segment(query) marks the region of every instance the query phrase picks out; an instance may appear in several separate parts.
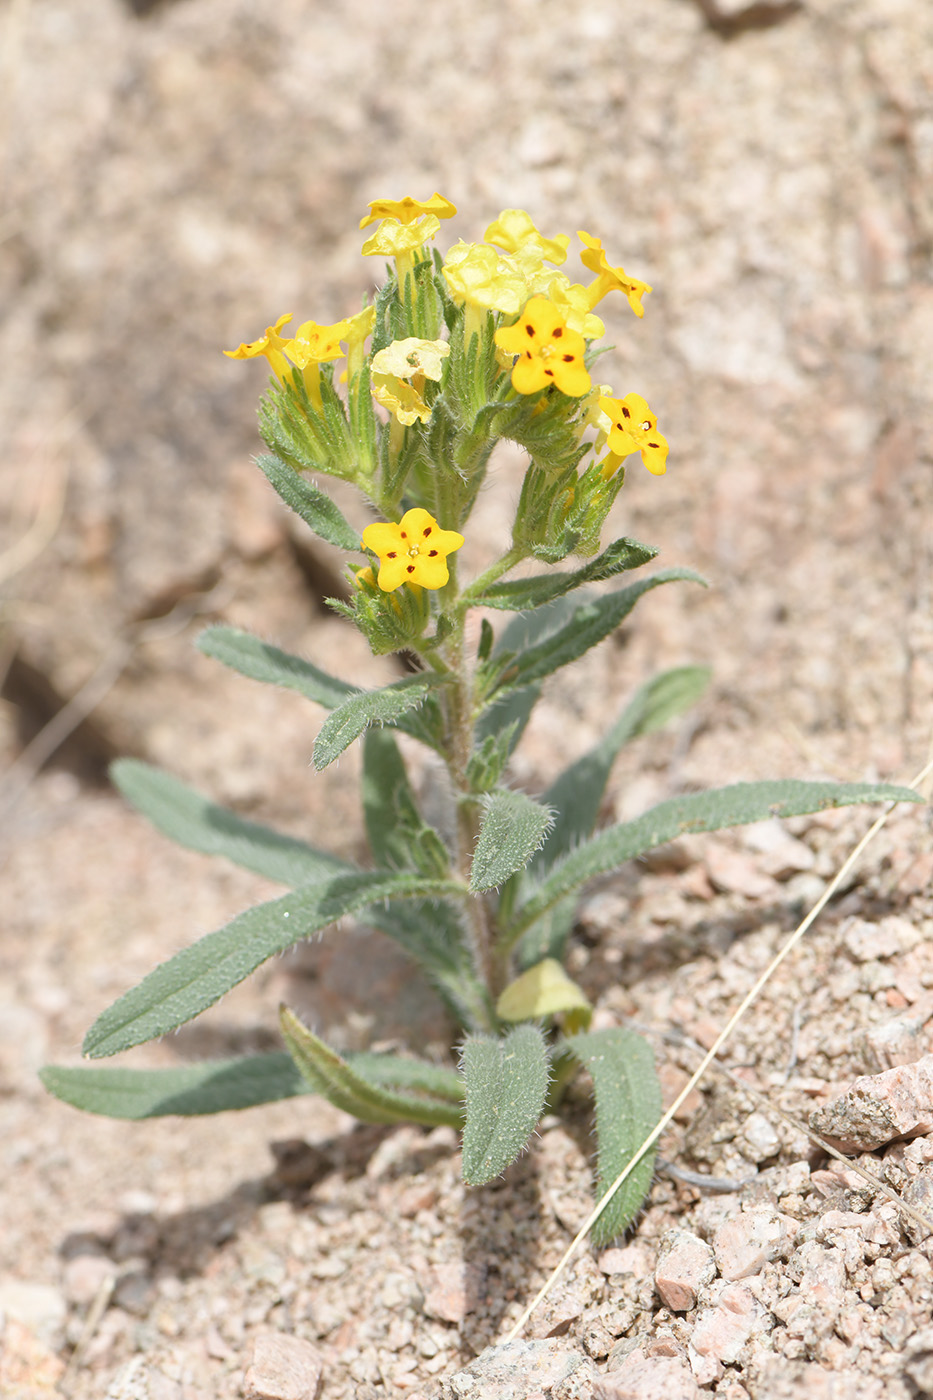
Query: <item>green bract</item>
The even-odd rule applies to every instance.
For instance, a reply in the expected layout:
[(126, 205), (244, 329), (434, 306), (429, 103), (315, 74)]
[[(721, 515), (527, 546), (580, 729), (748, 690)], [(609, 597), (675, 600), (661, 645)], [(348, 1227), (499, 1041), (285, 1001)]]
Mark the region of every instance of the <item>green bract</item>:
[[(247, 911), (164, 962), (99, 1016), (84, 1040), (85, 1055), (103, 1058), (163, 1035), (197, 1016), (274, 955), (355, 915), (395, 940), (431, 981), (457, 1025), (458, 1060), (439, 1067), (410, 1054), (340, 1054), (282, 1007), (283, 1051), (168, 1070), (49, 1067), (42, 1075), (49, 1092), (84, 1110), (125, 1118), (212, 1112), (313, 1093), (366, 1121), (462, 1127), (464, 1178), (479, 1185), (505, 1170), (581, 1068), (593, 1087), (600, 1184), (611, 1184), (659, 1121), (660, 1093), (651, 1049), (630, 1027), (589, 1028), (593, 1007), (562, 966), (582, 886), (676, 836), (856, 802), (919, 799), (912, 790), (883, 785), (770, 781), (672, 797), (635, 819), (596, 830), (606, 788), (620, 748), (685, 710), (702, 692), (708, 677), (701, 667), (681, 667), (648, 680), (626, 704), (605, 735), (539, 794), (521, 792), (509, 777), (509, 762), (547, 679), (611, 635), (647, 593), (670, 582), (704, 583), (691, 569), (669, 568), (625, 584), (618, 576), (647, 565), (656, 551), (624, 536), (601, 548), (600, 534), (624, 480), (623, 459), (639, 451), (650, 472), (664, 474), (668, 445), (641, 395), (616, 396), (590, 379), (593, 345), (603, 329), (592, 308), (606, 295), (620, 291), (638, 317), (650, 287), (609, 263), (598, 238), (583, 233), (581, 263), (596, 279), (576, 284), (561, 271), (570, 239), (544, 237), (523, 211), (503, 211), (482, 245), (458, 244), (446, 262), (426, 247), (454, 208), (438, 194), (430, 200), (377, 201), (364, 224), (379, 223), (364, 251), (393, 258), (395, 268), (370, 308), (331, 326), (305, 321), (286, 339), (287, 315), (230, 354), (238, 360), (264, 356), (276, 376), (259, 412), (268, 452), (257, 463), (280, 497), (320, 538), (348, 554), (350, 602), (331, 600), (379, 654), (404, 651), (409, 674), (371, 691), (229, 626), (210, 627), (198, 640), (201, 651), (253, 680), (290, 689), (312, 704), (313, 768), (322, 770), (362, 737), (362, 807), (371, 858), (364, 868), (241, 817), (146, 764), (124, 759), (112, 772), (123, 795), (165, 834), (190, 849), (222, 857), (288, 887), (288, 893)], [(529, 455), (506, 551), (464, 582), (457, 575), (484, 543), (468, 524), (495, 447), (507, 438)], [(599, 1242), (619, 1233), (638, 1210), (650, 1184), (654, 1156), (647, 1152), (593, 1227)], [(441, 757), (447, 812), (422, 809), (398, 733)], [(350, 522), (312, 476), (352, 482), (360, 493), (359, 523)], [(347, 354), (346, 383), (332, 365)]]

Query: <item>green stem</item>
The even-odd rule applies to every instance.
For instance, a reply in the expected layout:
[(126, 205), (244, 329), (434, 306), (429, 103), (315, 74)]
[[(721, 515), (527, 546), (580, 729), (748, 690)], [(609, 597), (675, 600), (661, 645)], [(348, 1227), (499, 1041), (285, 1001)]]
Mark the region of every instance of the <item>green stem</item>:
[(527, 551), (519, 546), (513, 546), (510, 550), (473, 581), (460, 597), (457, 603), (457, 610), (461, 616), (470, 607), (480, 602), (483, 592), (503, 575), (527, 557)]

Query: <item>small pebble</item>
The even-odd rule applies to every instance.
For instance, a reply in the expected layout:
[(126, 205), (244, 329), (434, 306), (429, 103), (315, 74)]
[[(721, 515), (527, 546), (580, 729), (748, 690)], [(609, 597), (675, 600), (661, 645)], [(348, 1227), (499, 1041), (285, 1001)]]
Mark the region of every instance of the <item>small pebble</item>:
[(243, 1387), (244, 1400), (315, 1400), (319, 1393), (323, 1374), (323, 1357), (318, 1348), (305, 1339), (277, 1332), (260, 1333), (254, 1341), (251, 1361), (244, 1376)]
[(933, 1132), (933, 1055), (928, 1055), (910, 1065), (899, 1065), (875, 1075), (858, 1077), (844, 1094), (810, 1115), (810, 1126), (844, 1153), (871, 1151), (898, 1138), (918, 1136)]

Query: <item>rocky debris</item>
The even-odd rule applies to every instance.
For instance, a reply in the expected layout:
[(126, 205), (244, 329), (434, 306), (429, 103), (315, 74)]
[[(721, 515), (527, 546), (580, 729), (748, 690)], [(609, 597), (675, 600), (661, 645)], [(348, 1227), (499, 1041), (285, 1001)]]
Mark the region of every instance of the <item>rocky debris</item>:
[(65, 1363), (40, 1338), (34, 1330), (13, 1316), (0, 1311), (0, 1396), (26, 1400), (52, 1395), (65, 1370)]
[(760, 863), (753, 857), (720, 840), (711, 839), (704, 849), (704, 867), (711, 883), (716, 890), (741, 895), (751, 899), (764, 899), (774, 896), (778, 890), (775, 881), (769, 876), (762, 873)]
[(773, 1321), (770, 1315), (745, 1284), (721, 1282), (709, 1290), (710, 1306), (701, 1308), (689, 1344), (690, 1365), (699, 1384), (708, 1385), (721, 1376), (723, 1363), (731, 1364), (737, 1362), (746, 1344), (755, 1333), (762, 1334), (770, 1330)]
[(46, 1284), (10, 1278), (0, 1283), (0, 1314), (21, 1324), (34, 1333), (41, 1343), (53, 1348), (60, 1343), (67, 1310), (65, 1299), (59, 1289)]
[(715, 1278), (717, 1270), (713, 1250), (707, 1243), (687, 1230), (675, 1229), (667, 1232), (661, 1241), (655, 1275), (655, 1285), (664, 1305), (674, 1312), (686, 1312), (695, 1307), (700, 1290)]
[(843, 933), (843, 942), (846, 949), (856, 962), (863, 963), (891, 958), (912, 947), (919, 941), (919, 934), (906, 919), (898, 916), (891, 916), (875, 922), (854, 918), (847, 923)]
[(594, 1400), (699, 1400), (700, 1392), (698, 1384), (687, 1361), (679, 1355), (649, 1355), (640, 1347), (628, 1353), (621, 1365), (597, 1381), (592, 1392)]
[(469, 1310), (471, 1293), (475, 1296), (480, 1277), (477, 1270), (469, 1270), (460, 1260), (432, 1266), (424, 1283), (424, 1311), (427, 1316), (450, 1323), (461, 1323)]
[(591, 1361), (581, 1353), (573, 1351), (555, 1340), (518, 1340), (488, 1348), (469, 1365), (442, 1381), (439, 1393), (441, 1400), (531, 1400), (532, 1394), (547, 1400), (590, 1400), (597, 1374)]
[(244, 1400), (317, 1400), (322, 1382), (324, 1360), (318, 1348), (303, 1338), (278, 1332), (264, 1332), (257, 1335), (253, 1344), (252, 1358), (244, 1376), (243, 1387)]
[(896, 1066), (879, 1074), (859, 1077), (843, 1095), (811, 1113), (809, 1122), (812, 1128), (841, 1151), (848, 1153), (874, 1150), (896, 1139), (923, 1135), (933, 1131), (933, 1055), (927, 1055), (913, 1064)]
[(751, 1378), (750, 1393), (752, 1400), (908, 1400), (906, 1389), (896, 1376), (882, 1379), (865, 1375), (862, 1371), (854, 1369), (830, 1370), (817, 1364), (788, 1361), (781, 1358), (767, 1357)]
[(764, 1264), (784, 1255), (797, 1228), (796, 1223), (771, 1205), (765, 1204), (737, 1212), (719, 1226), (712, 1238), (712, 1249), (719, 1272), (725, 1280), (739, 1280), (759, 1273)]
[(933, 1043), (933, 994), (927, 993), (908, 1009), (865, 1028), (861, 1038), (866, 1060), (871, 1070), (878, 1072), (915, 1062), (926, 1054)]

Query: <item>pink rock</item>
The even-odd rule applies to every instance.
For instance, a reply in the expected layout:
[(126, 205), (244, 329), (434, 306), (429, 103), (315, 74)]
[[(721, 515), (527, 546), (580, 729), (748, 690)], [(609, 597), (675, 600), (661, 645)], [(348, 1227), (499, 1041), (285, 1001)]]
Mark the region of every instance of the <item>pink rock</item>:
[(732, 1216), (719, 1226), (712, 1239), (712, 1247), (721, 1276), (727, 1280), (736, 1280), (754, 1275), (785, 1251), (791, 1234), (797, 1228), (794, 1222), (770, 1205), (762, 1205)]
[(752, 858), (745, 854), (717, 841), (711, 840), (707, 845), (704, 855), (704, 864), (710, 880), (715, 888), (724, 892), (740, 894), (749, 898), (761, 898), (776, 894), (775, 881), (762, 873)]
[(620, 1368), (599, 1378), (593, 1388), (593, 1400), (700, 1400), (699, 1386), (689, 1366), (680, 1357), (660, 1356), (648, 1356), (640, 1348), (636, 1348), (627, 1357)]
[(755, 1331), (765, 1330), (771, 1324), (767, 1312), (758, 1302), (748, 1287), (739, 1283), (730, 1283), (722, 1287), (715, 1305), (702, 1311), (690, 1340), (691, 1352), (700, 1357), (731, 1364), (737, 1361), (744, 1346)]
[(912, 1064), (896, 1066), (879, 1074), (857, 1078), (844, 1094), (810, 1115), (810, 1126), (843, 1152), (850, 1153), (873, 1150), (895, 1139), (924, 1135), (933, 1131), (933, 1055), (927, 1055)]
[(424, 1311), (427, 1316), (450, 1323), (460, 1323), (470, 1309), (469, 1294), (473, 1280), (472, 1271), (468, 1271), (462, 1261), (433, 1265), (427, 1277), (425, 1290)]
[(257, 1335), (254, 1343), (252, 1359), (244, 1377), (243, 1394), (246, 1400), (316, 1400), (320, 1390), (323, 1368), (323, 1356), (310, 1341), (275, 1331)]
[(662, 1238), (658, 1262), (655, 1271), (655, 1286), (665, 1306), (674, 1312), (685, 1312), (695, 1307), (700, 1289), (714, 1279), (717, 1271), (713, 1252), (709, 1245), (690, 1232), (674, 1228)]

